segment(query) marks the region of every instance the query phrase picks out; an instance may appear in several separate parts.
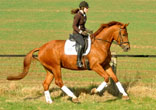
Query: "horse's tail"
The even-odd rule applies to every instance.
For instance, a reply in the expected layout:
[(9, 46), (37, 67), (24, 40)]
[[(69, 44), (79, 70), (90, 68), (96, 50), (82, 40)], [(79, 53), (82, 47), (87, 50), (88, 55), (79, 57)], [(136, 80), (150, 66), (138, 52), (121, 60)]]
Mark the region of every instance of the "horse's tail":
[(33, 53), (40, 50), (38, 49), (40, 48), (36, 48), (34, 49), (28, 53), (25, 57), (23, 64), (24, 68), (23, 66), (23, 72), (20, 74), (16, 76), (9, 76), (8, 75), (7, 80), (19, 80), (24, 78), (27, 74), (29, 70), (30, 65), (33, 57)]

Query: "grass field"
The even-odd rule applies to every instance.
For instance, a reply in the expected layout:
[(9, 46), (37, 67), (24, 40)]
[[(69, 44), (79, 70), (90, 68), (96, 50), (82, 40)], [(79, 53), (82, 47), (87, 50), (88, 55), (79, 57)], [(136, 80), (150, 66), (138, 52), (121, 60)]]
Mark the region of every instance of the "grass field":
[[(37, 62), (32, 63), (30, 71), (27, 77), (20, 81), (15, 81), (11, 82), (6, 80), (6, 75), (17, 74), (22, 71), (22, 66), (23, 58), (0, 58), (0, 110), (50, 110), (48, 109), (57, 110), (65, 110), (69, 109), (76, 110), (127, 110), (155, 110), (156, 106), (155, 104), (156, 100), (156, 58), (118, 58), (117, 71), (117, 76), (122, 83), (129, 94), (131, 100), (127, 101), (120, 100), (120, 97), (110, 94), (111, 89), (108, 86), (101, 96), (97, 95), (90, 95), (91, 88), (100, 84), (104, 80), (94, 72), (90, 71), (74, 71), (62, 69), (63, 79), (64, 83), (77, 95), (81, 103), (82, 104), (74, 104), (53, 82), (50, 89), (52, 98), (54, 103), (50, 105), (46, 104), (43, 93), (42, 83), (45, 77), (45, 72), (42, 66)], [(72, 31), (72, 25), (73, 15), (70, 14), (70, 10), (77, 7), (81, 0), (0, 0), (0, 54), (26, 54), (35, 47), (39, 47), (50, 40), (61, 39), (65, 40)], [(145, 54), (156, 55), (156, 38), (155, 40), (156, 32), (156, 0), (93, 0), (86, 0), (90, 5), (86, 27), (95, 31), (99, 28), (100, 24), (109, 22), (110, 21), (119, 21), (125, 23), (131, 23), (128, 27), (129, 39), (131, 46), (131, 50), (127, 53), (122, 52), (122, 49), (118, 46), (113, 44), (110, 49), (118, 54)]]

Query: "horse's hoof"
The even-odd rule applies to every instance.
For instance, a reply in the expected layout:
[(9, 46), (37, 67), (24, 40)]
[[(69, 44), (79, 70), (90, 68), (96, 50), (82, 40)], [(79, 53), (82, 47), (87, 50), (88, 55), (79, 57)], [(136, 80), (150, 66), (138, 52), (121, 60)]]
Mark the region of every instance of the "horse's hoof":
[(52, 104), (54, 102), (52, 101), (47, 101), (47, 104)]
[(96, 94), (97, 93), (97, 89), (95, 88), (94, 87), (91, 91), (91, 94)]
[(129, 96), (122, 96), (122, 100), (130, 100)]
[(72, 102), (76, 103), (80, 103), (78, 99), (79, 98), (72, 98)]

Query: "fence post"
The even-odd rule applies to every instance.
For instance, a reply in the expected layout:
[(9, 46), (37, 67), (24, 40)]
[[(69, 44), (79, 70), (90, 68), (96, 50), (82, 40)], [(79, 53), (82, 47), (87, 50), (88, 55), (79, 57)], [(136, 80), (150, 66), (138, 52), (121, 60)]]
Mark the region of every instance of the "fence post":
[[(110, 79), (110, 87), (109, 92), (113, 95), (118, 96), (119, 94), (119, 92), (117, 88), (115, 83), (111, 77)], [(110, 64), (112, 68), (115, 75), (116, 75), (117, 69), (117, 57), (115, 52), (110, 53), (112, 54), (111, 63)]]
[(114, 56), (117, 54), (114, 52), (112, 52), (111, 64), (113, 71), (115, 74), (116, 76), (117, 64), (117, 56)]

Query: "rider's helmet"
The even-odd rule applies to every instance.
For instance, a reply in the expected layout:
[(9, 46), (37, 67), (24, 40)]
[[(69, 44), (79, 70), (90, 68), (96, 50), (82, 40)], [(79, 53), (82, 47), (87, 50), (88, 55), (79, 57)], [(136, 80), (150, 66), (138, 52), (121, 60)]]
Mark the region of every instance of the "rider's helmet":
[(89, 4), (85, 1), (83, 1), (79, 4), (79, 8), (86, 7), (84, 8), (89, 8)]

